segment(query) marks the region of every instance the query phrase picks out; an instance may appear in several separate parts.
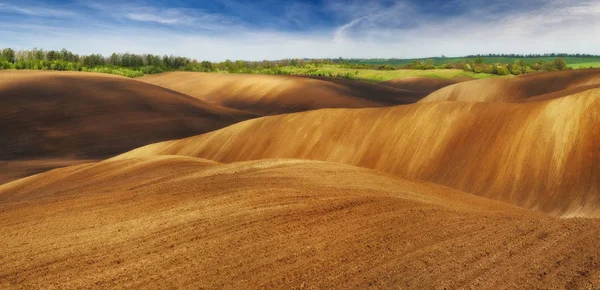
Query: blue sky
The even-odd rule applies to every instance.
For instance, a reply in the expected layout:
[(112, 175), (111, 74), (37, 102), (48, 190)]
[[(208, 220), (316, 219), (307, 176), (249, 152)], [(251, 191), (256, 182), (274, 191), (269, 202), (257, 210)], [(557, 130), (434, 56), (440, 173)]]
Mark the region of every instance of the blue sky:
[(0, 0), (0, 47), (57, 49), (66, 48), (78, 53), (99, 53), (124, 52), (180, 55), (198, 59), (218, 61), (228, 59), (254, 60), (309, 57), (409, 58), (447, 55), (452, 56), (482, 53), (536, 53), (559, 52), (600, 54), (600, 1), (596, 0), (368, 0), (331, 0), (327, 1), (259, 0), (170, 1), (148, 0), (126, 1), (58, 0), (47, 1), (25, 0)]

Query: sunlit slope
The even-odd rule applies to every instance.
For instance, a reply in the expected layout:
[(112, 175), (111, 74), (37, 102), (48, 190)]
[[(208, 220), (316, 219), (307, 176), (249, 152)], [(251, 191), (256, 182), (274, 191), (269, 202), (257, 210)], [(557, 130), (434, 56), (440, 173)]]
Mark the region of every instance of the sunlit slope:
[(366, 169), (331, 163), (293, 160), (265, 160), (224, 165), (189, 157), (161, 156), (128, 160), (118, 160), (58, 169), (0, 186), (0, 243), (3, 249), (0, 255), (0, 288), (115, 288), (311, 288), (405, 288), (418, 289), (439, 287), (510, 288), (590, 288), (599, 287), (600, 225), (597, 220), (557, 219), (435, 185), (398, 179)]
[(262, 118), (240, 123), (208, 134), (150, 145), (132, 151), (116, 158), (168, 154), (194, 156), (225, 162), (271, 158), (294, 158), (324, 160), (377, 169), (405, 177), (430, 181), (467, 192), (515, 204), (523, 207), (557, 215), (600, 216), (600, 90), (596, 89), (570, 96), (542, 102), (500, 104), (452, 102), (424, 103), (388, 108), (351, 110), (347, 109), (333, 109)]
[(0, 180), (8, 180), (34, 172), (54, 167), (58, 164), (74, 164), (81, 160), (106, 158), (149, 143), (190, 136), (214, 130), (250, 118), (255, 115), (217, 106), (161, 87), (122, 77), (90, 73), (68, 72), (2, 71), (0, 75), (0, 148)]
[(274, 114), (296, 112), (324, 108), (352, 108), (375, 107), (412, 103), (416, 102), (427, 94), (397, 89), (387, 86), (362, 82), (330, 79), (321, 79), (291, 76), (224, 74), (184, 72), (170, 72), (160, 74), (144, 76), (140, 80), (178, 91), (203, 100), (227, 107), (254, 112), (267, 115)]
[(569, 95), (589, 89), (600, 87), (600, 69), (588, 69), (584, 70), (574, 70), (527, 75), (510, 78), (498, 78), (478, 80), (461, 83), (445, 87), (429, 95), (419, 102), (457, 101), (476, 102), (489, 102), (532, 101), (528, 99), (538, 100), (558, 98)]

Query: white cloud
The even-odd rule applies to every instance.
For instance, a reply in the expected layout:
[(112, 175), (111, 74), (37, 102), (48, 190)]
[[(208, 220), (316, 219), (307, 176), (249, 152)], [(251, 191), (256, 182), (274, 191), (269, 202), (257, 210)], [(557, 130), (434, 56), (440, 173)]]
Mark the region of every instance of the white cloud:
[(136, 22), (144, 22), (170, 26), (175, 27), (183, 27), (210, 30), (222, 30), (226, 28), (240, 27), (236, 18), (216, 13), (208, 13), (200, 9), (171, 7), (171, 8), (152, 6), (145, 2), (125, 3), (113, 3), (105, 5), (85, 0), (78, 2), (85, 7), (102, 12), (110, 17), (120, 21), (124, 20), (128, 20)]
[[(345, 44), (352, 42), (373, 46), (374, 50), (370, 51), (372, 57), (423, 57), (441, 55), (461, 55), (481, 53), (538, 53), (551, 52), (596, 53), (600, 52), (600, 38), (594, 36), (600, 29), (600, 3), (596, 1), (578, 1), (542, 0), (536, 9), (520, 9), (505, 10), (515, 2), (507, 1), (498, 2), (493, 6), (480, 7), (476, 6), (458, 15), (448, 15), (437, 17), (424, 13), (411, 3), (404, 1), (397, 1), (392, 5), (384, 6), (381, 1), (354, 2), (347, 5), (339, 5), (333, 4), (328, 7), (338, 13), (355, 17), (352, 21), (338, 27), (331, 33), (334, 43), (343, 40)], [(353, 54), (358, 57), (360, 52)]]
[[(79, 53), (98, 53), (125, 52), (181, 55), (202, 60), (220, 61), (227, 59), (257, 60), (296, 57), (326, 58), (330, 57), (389, 58), (407, 58), (445, 55), (452, 56), (482, 53), (544, 53), (549, 52), (600, 53), (600, 37), (595, 37), (600, 28), (600, 4), (596, 1), (582, 1), (538, 0), (546, 4), (533, 9), (504, 12), (499, 7), (479, 8), (450, 17), (432, 17), (406, 2), (399, 1), (387, 6), (380, 1), (371, 0), (366, 2), (356, 1), (344, 6), (329, 2), (328, 9), (339, 17), (340, 26), (296, 32), (279, 31), (275, 28), (256, 28), (231, 18), (198, 10), (182, 9), (161, 10), (157, 8), (125, 5), (106, 7), (122, 18), (135, 22), (156, 23), (153, 27), (105, 23), (81, 27), (4, 23), (0, 22), (0, 29), (5, 34), (0, 39), (0, 47), (59, 49), (65, 47)], [(305, 9), (292, 22), (305, 21)]]
[(54, 9), (42, 7), (28, 7), (11, 4), (5, 3), (0, 3), (0, 11), (2, 11), (10, 13), (14, 13), (31, 16), (48, 17), (63, 17), (75, 15), (73, 12), (65, 10)]
[(151, 22), (168, 25), (194, 25), (198, 27), (217, 29), (232, 24), (232, 20), (219, 14), (206, 13), (200, 10), (194, 9), (180, 9), (176, 8), (160, 9), (149, 7), (130, 7), (126, 6), (119, 9), (127, 19), (145, 22)]
[(335, 29), (333, 39), (335, 42), (340, 43), (344, 41), (344, 32), (349, 29), (350, 29), (355, 26), (361, 21), (365, 18), (363, 17), (359, 17)]
[(185, 16), (178, 15), (174, 16), (166, 17), (159, 15), (148, 13), (126, 13), (126, 18), (137, 21), (154, 22), (162, 24), (176, 24), (191, 23), (195, 19)]

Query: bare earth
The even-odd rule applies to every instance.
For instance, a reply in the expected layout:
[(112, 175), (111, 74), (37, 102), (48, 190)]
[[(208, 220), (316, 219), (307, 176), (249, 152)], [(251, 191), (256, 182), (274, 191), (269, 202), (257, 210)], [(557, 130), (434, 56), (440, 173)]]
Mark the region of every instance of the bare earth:
[[(146, 77), (142, 81), (98, 74), (59, 72), (2, 71), (0, 80), (0, 289), (160, 288), (215, 289), (524, 289), (600, 289), (600, 70), (582, 70), (519, 77), (503, 80), (475, 80), (454, 84), (415, 78), (381, 85), (295, 77), (172, 73)], [(419, 103), (414, 102), (440, 87)]]
[(144, 146), (115, 158), (123, 158), (160, 155), (179, 155), (201, 157), (225, 163), (270, 158), (296, 158), (329, 161), (371, 168), (392, 173), (402, 177), (413, 178), (433, 182), (471, 193), (559, 216), (600, 217), (600, 89), (594, 89), (554, 100), (525, 103), (482, 103), (448, 102), (425, 103), (385, 108), (352, 110), (348, 109), (330, 109), (268, 117), (246, 121), (207, 134)]
[[(0, 71), (0, 127), (2, 131), (0, 141), (0, 180), (5, 181), (24, 176), (29, 172), (39, 172), (57, 165), (77, 164), (89, 159), (104, 159), (150, 143), (191, 136), (221, 128), (257, 115), (221, 107), (160, 87), (123, 77), (102, 74), (73, 72), (7, 71)], [(29, 167), (23, 174), (19, 173), (21, 166), (12, 171), (8, 166), (27, 163)], [(50, 163), (43, 161), (49, 159), (55, 160)]]
[(475, 80), (448, 86), (434, 92), (419, 102), (457, 101), (474, 102), (523, 102), (552, 99), (563, 97), (590, 89), (600, 87), (600, 69), (585, 69), (581, 70), (574, 70), (555, 72), (542, 73), (509, 78)]
[(447, 86), (467, 81), (471, 81), (472, 79), (465, 77), (457, 77), (450, 79), (443, 79), (423, 77), (408, 77), (388, 81), (381, 83), (381, 84), (400, 89), (421, 93), (424, 97), (435, 91)]
[(270, 160), (222, 165), (196, 158), (166, 156), (103, 162), (54, 170), (0, 187), (0, 221), (2, 225), (0, 283), (3, 288), (149, 288), (339, 288), (451, 288), (468, 287), (492, 289), (503, 288), (600, 288), (600, 222), (596, 220), (554, 218), (431, 184), (400, 179), (373, 171), (339, 164), (296, 160)]
[(325, 79), (291, 76), (265, 75), (220, 74), (208, 73), (182, 72), (170, 72), (141, 77), (140, 80), (153, 84), (158, 85), (219, 105), (231, 108), (254, 112), (258, 114), (269, 115), (304, 111), (325, 108), (354, 108), (377, 107), (413, 103), (417, 101), (428, 94), (420, 92), (394, 88), (389, 86), (361, 82), (331, 79)]

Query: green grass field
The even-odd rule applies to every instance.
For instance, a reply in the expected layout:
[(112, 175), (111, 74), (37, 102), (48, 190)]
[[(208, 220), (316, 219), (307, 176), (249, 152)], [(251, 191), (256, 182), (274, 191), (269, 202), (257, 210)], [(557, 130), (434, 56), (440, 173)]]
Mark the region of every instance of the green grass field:
[(573, 64), (568, 64), (568, 66), (575, 69), (594, 68), (600, 68), (600, 61), (596, 61), (598, 62), (589, 62)]
[(385, 70), (363, 69), (353, 69), (343, 68), (333, 65), (324, 65), (326, 66), (312, 68), (308, 67), (285, 67), (281, 68), (284, 72), (294, 75), (305, 75), (314, 76), (323, 75), (328, 76), (329, 74), (338, 75), (350, 74), (354, 78), (362, 81), (375, 82), (383, 82), (395, 79), (418, 76), (425, 77), (448, 79), (456, 77), (465, 77), (481, 79), (483, 78), (500, 77), (502, 76), (482, 73), (475, 73), (454, 69), (417, 70)]
[[(350, 60), (351, 63), (384, 65), (382, 64), (401, 65), (409, 64), (416, 60), (421, 60), (425, 61), (429, 59), (433, 60), (434, 65), (438, 66), (450, 63), (472, 62), (475, 58), (459, 57), (431, 57), (433, 58), (413, 59), (360, 59)], [(499, 63), (514, 63), (515, 60), (522, 60), (530, 63), (533, 62), (542, 60), (546, 62), (549, 61), (554, 61), (557, 57), (527, 57), (523, 58), (501, 57), (481, 57), (484, 63), (488, 64)], [(570, 56), (566, 57), (562, 57), (571, 68), (589, 67), (590, 65), (597, 67), (600, 63), (600, 57), (573, 57)]]

